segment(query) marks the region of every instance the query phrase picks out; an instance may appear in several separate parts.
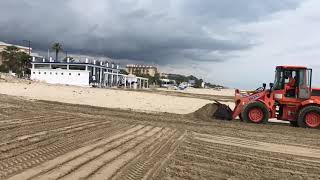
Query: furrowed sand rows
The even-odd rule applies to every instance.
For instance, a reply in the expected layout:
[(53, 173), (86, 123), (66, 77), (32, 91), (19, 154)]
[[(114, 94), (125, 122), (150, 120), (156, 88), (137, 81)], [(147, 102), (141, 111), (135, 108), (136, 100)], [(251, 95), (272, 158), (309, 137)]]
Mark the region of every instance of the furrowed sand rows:
[(44, 163), (37, 167), (32, 168), (10, 178), (11, 179), (83, 179), (121, 179), (124, 177), (128, 177), (128, 179), (140, 179), (144, 177), (151, 176), (157, 171), (157, 163), (164, 158), (177, 146), (177, 140), (183, 136), (182, 132), (167, 128), (137, 125), (125, 130), (96, 142), (69, 152), (50, 161)]
[[(118, 132), (131, 126), (130, 125), (121, 124), (123, 125), (111, 124), (107, 121), (100, 121), (84, 123), (80, 121), (77, 125), (67, 126), (63, 128), (58, 128), (47, 131), (43, 131), (40, 133), (31, 133), (30, 135), (22, 136), (13, 139), (0, 145), (1, 154), (0, 157), (0, 178), (7, 177), (51, 159), (70, 151), (85, 145), (89, 142), (103, 138)], [(29, 132), (33, 132), (31, 128)]]
[[(161, 175), (164, 179), (168, 178), (179, 179), (220, 179), (229, 178), (246, 179), (251, 178), (255, 179), (266, 178), (276, 179), (279, 178), (300, 179), (304, 177), (307, 177), (311, 179), (316, 179), (319, 177), (320, 159), (316, 157), (315, 158), (311, 158), (309, 153), (304, 154), (297, 152), (299, 154), (294, 154), (290, 151), (279, 153), (272, 148), (280, 145), (274, 144), (268, 144), (270, 148), (264, 147), (265, 143), (242, 139), (219, 136), (216, 136), (204, 134), (192, 133), (192, 135), (188, 136), (179, 150), (170, 161), (167, 168), (162, 171)], [(263, 150), (259, 149), (262, 145), (265, 149)], [(296, 148), (300, 149), (302, 147), (290, 147), (291, 148)], [(318, 156), (315, 152), (313, 156)]]
[(318, 179), (320, 172), (319, 143), (313, 139), (319, 139), (319, 131), (307, 130), (274, 125), (256, 126), (244, 123), (215, 121), (210, 122), (202, 121), (193, 117), (170, 114), (150, 114), (138, 112), (90, 107), (86, 106), (24, 100), (6, 97), (0, 100), (6, 104), (0, 107), (0, 112), (10, 116), (0, 116), (0, 179), (122, 179), (242, 179)]

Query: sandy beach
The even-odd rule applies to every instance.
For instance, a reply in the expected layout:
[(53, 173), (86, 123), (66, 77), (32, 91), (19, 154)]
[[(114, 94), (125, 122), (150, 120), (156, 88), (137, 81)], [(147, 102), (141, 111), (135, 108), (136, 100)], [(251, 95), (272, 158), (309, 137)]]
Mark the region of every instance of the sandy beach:
[[(319, 176), (318, 168), (320, 163), (319, 142), (313, 140), (319, 136), (318, 130), (313, 131), (308, 129), (290, 127), (289, 125), (272, 121), (265, 125), (244, 123), (238, 120), (230, 121), (223, 121), (211, 118), (205, 107), (214, 100), (218, 100), (233, 107), (232, 96), (233, 90), (227, 89), (219, 91), (208, 89), (188, 89), (182, 92), (163, 89), (151, 89), (135, 90), (90, 88), (61, 85), (53, 85), (23, 80), (19, 81), (0, 82), (0, 160), (0, 179), (20, 180), (25, 179), (144, 179), (249, 179), (269, 178), (280, 179), (286, 178), (295, 179), (295, 174), (290, 172), (305, 173), (303, 177), (314, 179)], [(294, 169), (298, 165), (307, 168)], [(288, 160), (294, 166), (288, 166)], [(266, 167), (273, 171), (265, 171)], [(230, 156), (234, 157), (231, 163)], [(211, 166), (214, 161), (216, 166)]]
[(220, 89), (222, 90), (211, 89), (193, 88), (192, 87), (184, 90), (176, 90), (164, 88), (158, 88), (156, 89), (160, 91), (177, 92), (183, 93), (196, 94), (210, 95), (219, 96), (234, 96), (235, 89)]
[[(180, 97), (147, 92), (129, 91), (114, 89), (109, 89), (89, 88), (73, 86), (55, 85), (34, 82), (28, 83), (16, 83), (0, 82), (0, 94), (10, 95), (24, 97), (29, 99), (53, 101), (75, 104), (79, 104), (95, 106), (112, 108), (129, 109), (137, 111), (152, 112), (164, 112), (180, 114), (185, 114), (192, 113), (206, 104), (213, 102), (211, 100), (185, 97)], [(193, 93), (202, 91), (199, 90), (193, 90)], [(223, 94), (223, 91), (216, 91), (220, 94)], [(203, 89), (205, 94), (208, 90)], [(229, 89), (225, 94), (229, 94)], [(214, 93), (214, 90), (210, 91)]]
[[(320, 156), (319, 141), (314, 141), (320, 137), (318, 130), (295, 128), (288, 125), (270, 123), (265, 125), (250, 124), (237, 121), (223, 121), (215, 119), (203, 119), (193, 114), (186, 115), (166, 113), (149, 113), (74, 104), (70, 104), (33, 100), (0, 94), (0, 179), (18, 180), (25, 179), (41, 180), (46, 179), (112, 179), (116, 180), (131, 179), (275, 179), (318, 179), (319, 175)], [(68, 87), (60, 87), (43, 85), (1, 84), (1, 88), (3, 92), (20, 95), (56, 99), (76, 102), (75, 99), (82, 98), (81, 103), (96, 103), (85, 99), (93, 96), (97, 101), (100, 94), (100, 103), (117, 105), (113, 96), (117, 97), (120, 105), (125, 98), (138, 101), (139, 106), (148, 103), (165, 101), (174, 97), (144, 92), (135, 92), (119, 90), (87, 89)], [(185, 103), (183, 107), (192, 107), (192, 103), (201, 102), (194, 98), (177, 97), (165, 105), (162, 110)], [(156, 109), (156, 106), (148, 105), (145, 109)]]

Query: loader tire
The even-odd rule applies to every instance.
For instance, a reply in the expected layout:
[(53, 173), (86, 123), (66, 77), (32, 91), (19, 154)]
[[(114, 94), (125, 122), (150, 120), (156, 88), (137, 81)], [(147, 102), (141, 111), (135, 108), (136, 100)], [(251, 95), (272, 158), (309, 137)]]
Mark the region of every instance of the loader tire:
[(242, 114), (239, 114), (239, 117), (240, 121), (244, 121), (243, 120)]
[(299, 126), (299, 127), (306, 128), (320, 128), (320, 107), (316, 106), (307, 106), (303, 108), (302, 108), (299, 113), (298, 115), (297, 122)]
[(251, 102), (253, 103), (248, 104), (245, 108), (241, 115), (243, 119), (244, 122), (251, 123), (261, 124), (265, 124), (268, 122), (269, 116), (269, 112), (265, 105), (263, 103), (259, 102)]

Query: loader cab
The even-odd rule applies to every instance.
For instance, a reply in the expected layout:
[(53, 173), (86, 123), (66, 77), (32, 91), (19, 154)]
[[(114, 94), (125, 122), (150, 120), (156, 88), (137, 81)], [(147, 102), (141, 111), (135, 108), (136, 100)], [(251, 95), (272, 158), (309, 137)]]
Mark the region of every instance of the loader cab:
[(276, 66), (275, 80), (273, 90), (276, 91), (283, 91), (282, 95), (285, 97), (289, 98), (304, 99), (309, 99), (311, 95), (311, 86), (312, 70), (305, 67), (295, 66), (278, 66), (277, 68)]

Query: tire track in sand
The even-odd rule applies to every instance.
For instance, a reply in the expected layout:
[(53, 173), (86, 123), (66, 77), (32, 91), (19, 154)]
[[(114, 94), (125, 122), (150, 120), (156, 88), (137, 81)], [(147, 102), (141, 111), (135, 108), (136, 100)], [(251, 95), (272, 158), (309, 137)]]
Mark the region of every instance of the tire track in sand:
[(224, 146), (220, 146), (212, 145), (212, 143), (206, 143), (202, 141), (193, 139), (186, 142), (186, 146), (183, 147), (187, 149), (188, 150), (201, 151), (197, 148), (200, 147), (204, 154), (216, 153), (226, 155), (229, 157), (236, 156), (236, 157), (240, 157), (244, 159), (256, 160), (267, 162), (271, 164), (278, 164), (278, 166), (288, 167), (287, 166), (287, 164), (290, 163), (290, 168), (294, 167), (301, 168), (301, 169), (306, 167), (311, 168), (315, 168), (319, 169), (320, 167), (320, 161), (312, 160), (308, 158), (298, 158), (292, 159), (291, 155), (280, 157), (276, 156), (270, 156), (270, 153), (266, 152), (263, 152), (254, 154), (250, 151), (242, 151), (240, 155), (239, 150), (232, 150), (235, 148), (231, 148)]
[[(20, 136), (14, 138), (10, 140), (3, 142), (0, 143), (0, 151), (3, 152), (8, 151), (15, 148), (17, 145), (13, 146), (15, 147), (10, 147), (10, 145), (18, 143), (24, 141), (36, 141), (33, 139), (40, 138), (46, 135), (56, 133), (71, 133), (69, 132), (80, 130), (87, 127), (92, 127), (92, 125), (98, 125), (96, 121), (88, 121), (88, 122), (76, 124), (74, 125), (63, 127), (53, 129), (42, 131), (36, 133)], [(104, 122), (100, 123), (103, 124), (104, 124)]]
[(146, 127), (142, 125), (132, 126), (125, 131), (121, 131), (112, 135), (106, 138), (103, 138), (96, 142), (80, 148), (69, 152), (63, 155), (51, 160), (44, 163), (40, 165), (25, 171), (10, 178), (10, 180), (31, 179), (41, 179), (42, 177), (46, 177), (50, 179), (54, 179), (54, 176), (47, 176), (55, 174), (56, 178), (58, 178), (66, 174), (71, 172), (76, 167), (72, 167), (69, 169), (65, 169), (65, 174), (59, 173), (59, 169), (63, 166), (64, 167), (70, 164), (76, 163), (78, 165), (83, 164), (90, 160), (89, 156), (91, 154), (93, 159), (95, 156), (93, 155), (98, 155), (98, 153), (104, 150), (103, 147), (109, 144), (116, 143), (117, 140), (128, 138), (129, 135), (133, 139), (136, 132)]
[(316, 158), (320, 158), (320, 150), (302, 147), (287, 145), (277, 144), (273, 143), (269, 143), (239, 138), (224, 136), (212, 135), (196, 133), (193, 133), (195, 137), (194, 138), (204, 142), (215, 143), (234, 146), (248, 148), (265, 151), (280, 153), (294, 155), (307, 157)]
[[(78, 179), (79, 177), (82, 179), (108, 179), (112, 177), (115, 173), (134, 158), (143, 152), (145, 148), (147, 148), (158, 141), (165, 137), (170, 129), (167, 128), (153, 127), (154, 128), (150, 131), (141, 135), (134, 140), (129, 142), (123, 146), (120, 147), (111, 151), (106, 154), (101, 158), (94, 161), (90, 164), (86, 164), (86, 166), (82, 167), (82, 172), (77, 173), (77, 176), (73, 175), (63, 178), (66, 179), (73, 178)], [(87, 167), (91, 167), (92, 172), (88, 174), (86, 171)]]
[(104, 138), (111, 135), (118, 133), (124, 129), (122, 128), (128, 128), (128, 125), (116, 125), (112, 127), (104, 127), (104, 126), (97, 128), (91, 128), (84, 131), (80, 131), (76, 133), (73, 133), (67, 136), (62, 136), (57, 139), (53, 139), (52, 143), (50, 139), (44, 142), (49, 144), (42, 147), (34, 146), (31, 151), (18, 155), (1, 162), (0, 171), (0, 179), (22, 171), (22, 170), (27, 169), (49, 160), (85, 145), (88, 143), (91, 143)]
[(51, 122), (64, 121), (67, 119), (72, 119), (76, 117), (74, 117), (64, 116), (52, 114), (49, 114), (53, 117), (47, 116), (37, 116), (33, 117), (21, 118), (8, 119), (0, 121), (0, 122), (4, 124), (2, 126), (1, 124), (0, 131), (5, 131), (10, 130), (21, 127), (25, 127), (27, 125), (32, 125), (41, 123), (46, 122)]
[(130, 180), (139, 179), (149, 179), (158, 168), (158, 162), (160, 162), (168, 156), (168, 154), (171, 154), (177, 144), (177, 140), (182, 136), (183, 132), (181, 131), (174, 130), (170, 130), (170, 131), (166, 133), (166, 135), (153, 144), (133, 159), (130, 163), (126, 163), (126, 165), (110, 179), (121, 179), (119, 180), (126, 179)]
[[(1, 127), (3, 128), (0, 132), (0, 141), (4, 142), (5, 141), (9, 139), (10, 141), (10, 139), (24, 135), (28, 135), (31, 132), (36, 133), (45, 130), (49, 130), (53, 128), (56, 128), (63, 127), (81, 122), (85, 122), (85, 120), (76, 118), (74, 117), (58, 117), (60, 118), (53, 117), (55, 118), (50, 118), (48, 121), (48, 118), (42, 120), (34, 123), (23, 123), (17, 124), (13, 126), (10, 126), (10, 128), (6, 129), (8, 127)], [(6, 134), (10, 134), (10, 136), (5, 136)]]
[[(1, 163), (5, 160), (12, 157), (17, 156), (30, 151), (39, 149), (40, 148), (44, 146), (49, 145), (60, 140), (61, 140), (62, 137), (66, 137), (68, 135), (75, 135), (72, 133), (80, 134), (78, 133), (82, 131), (84, 132), (88, 130), (93, 128), (98, 127), (96, 130), (103, 128), (109, 124), (109, 122), (103, 123), (105, 122), (98, 122), (94, 123), (83, 124), (80, 126), (69, 126), (65, 128), (52, 130), (56, 133), (52, 134), (46, 133), (43, 133), (47, 131), (42, 131), (42, 133), (23, 136), (20, 137), (19, 141), (11, 142), (6, 145), (1, 144), (0, 149), (1, 153), (2, 152), (0, 156)], [(0, 164), (0, 169), (1, 169), (1, 165)]]
[[(152, 171), (147, 174), (148, 179), (158, 179), (162, 169), (168, 162), (176, 152), (179, 147), (183, 142), (185, 138), (185, 137), (188, 133), (185, 131), (170, 147), (168, 152), (169, 152), (163, 160), (162, 158), (162, 161), (157, 162), (155, 166), (156, 168), (152, 170)], [(145, 177), (144, 179), (146, 179)]]

